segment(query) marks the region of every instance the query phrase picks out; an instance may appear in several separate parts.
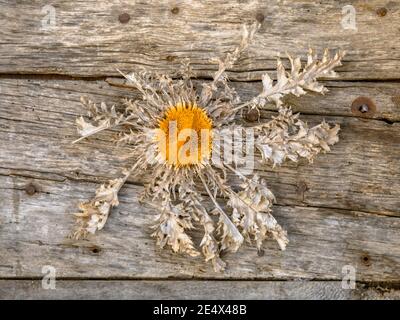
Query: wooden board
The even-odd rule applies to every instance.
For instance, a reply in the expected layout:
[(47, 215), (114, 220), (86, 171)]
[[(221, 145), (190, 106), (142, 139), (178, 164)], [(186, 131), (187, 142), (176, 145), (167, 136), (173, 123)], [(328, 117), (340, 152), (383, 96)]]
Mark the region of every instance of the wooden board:
[[(131, 184), (125, 186), (121, 194), (121, 204), (113, 213), (103, 231), (88, 241), (72, 242), (65, 239), (73, 224), (73, 218), (68, 214), (75, 211), (77, 202), (90, 197), (96, 185), (92, 182), (76, 181), (60, 176), (36, 173), (35, 179), (31, 178), (32, 174), (26, 171), (20, 175), (0, 176), (3, 214), (0, 232), (1, 249), (0, 277), (5, 278), (39, 278), (44, 264), (56, 267), (59, 278), (66, 278), (151, 278), (161, 279), (170, 278), (210, 278), (291, 279), (295, 278), (336, 280), (342, 278), (342, 270), (345, 265), (352, 265), (357, 271), (357, 281), (396, 281), (400, 274), (397, 266), (400, 262), (399, 241), (399, 219), (354, 211), (279, 205), (274, 208), (274, 215), (289, 232), (291, 243), (283, 253), (273, 241), (266, 242), (263, 256), (258, 256), (255, 248), (246, 246), (237, 253), (225, 256), (230, 268), (224, 273), (215, 273), (202, 259), (176, 255), (167, 250), (158, 250), (150, 236), (150, 227), (157, 213), (153, 210), (139, 205), (138, 200), (142, 187)], [(34, 183), (39, 192), (31, 196), (26, 193), (25, 188), (30, 183)], [(200, 242), (200, 234), (194, 232), (195, 242)]]
[[(353, 3), (356, 13), (357, 31), (343, 30), (341, 24), (343, 3), (336, 1), (255, 1), (195, 2), (160, 1), (157, 5), (141, 1), (60, 1), (55, 2), (56, 25), (48, 30), (41, 25), (46, 1), (1, 2), (0, 59), (0, 299), (63, 298), (239, 298), (275, 299), (294, 298), (321, 299), (399, 299), (400, 263), (400, 92), (399, 78), (400, 60), (398, 36), (400, 3), (377, 0)], [(303, 161), (273, 169), (257, 166), (256, 171), (266, 178), (277, 199), (273, 214), (289, 233), (290, 243), (283, 253), (273, 241), (266, 242), (263, 256), (247, 244), (238, 253), (225, 256), (228, 266), (226, 273), (218, 274), (200, 258), (187, 258), (156, 248), (149, 229), (157, 212), (138, 203), (138, 198), (148, 177), (130, 179), (121, 192), (121, 204), (113, 213), (102, 232), (86, 241), (70, 241), (65, 238), (75, 222), (70, 213), (76, 211), (78, 202), (91, 198), (98, 184), (114, 177), (125, 164), (110, 139), (111, 133), (102, 133), (97, 137), (72, 145), (77, 136), (74, 120), (84, 112), (79, 100), (82, 95), (111, 104), (119, 102), (122, 97), (135, 97), (138, 93), (128, 87), (116, 70), (131, 71), (144, 66), (174, 75), (181, 60), (189, 56), (199, 79), (209, 78), (217, 68), (208, 59), (225, 54), (238, 42), (240, 26), (257, 20), (263, 22), (254, 43), (229, 73), (233, 85), (245, 100), (261, 91), (260, 74), (275, 69), (275, 59), (277, 51), (304, 54), (309, 45), (321, 51), (325, 47), (349, 51), (337, 78), (324, 82), (330, 91), (324, 97), (312, 94), (299, 98), (289, 96), (286, 100), (310, 125), (324, 120), (341, 125), (340, 140), (328, 154), (320, 155), (311, 165)], [(57, 269), (57, 290), (41, 290), (42, 269), (47, 264)], [(355, 267), (357, 290), (342, 290), (343, 267), (348, 265)], [(359, 97), (371, 98), (377, 111), (364, 114), (352, 112), (351, 105)], [(262, 112), (263, 119), (275, 114), (271, 108)], [(194, 240), (199, 243), (201, 234), (194, 232)], [(122, 13), (129, 13), (130, 19), (125, 23)]]
[[(59, 0), (53, 4), (55, 21), (54, 27), (49, 21), (52, 10), (45, 6), (50, 2), (43, 0), (2, 2), (0, 16), (1, 22), (0, 73), (13, 73), (56, 74), (93, 77), (117, 75), (116, 67), (127, 72), (143, 66), (159, 70), (174, 71), (182, 59), (188, 57), (192, 60), (199, 75), (208, 76), (217, 68), (209, 63), (210, 58), (222, 55), (232, 49), (239, 40), (242, 25), (261, 20), (262, 26), (251, 48), (242, 58), (231, 74), (231, 78), (246, 80), (259, 79), (262, 73), (275, 68), (275, 58), (278, 52), (282, 53), (304, 54), (309, 46), (321, 51), (326, 48), (347, 50), (348, 54), (340, 71), (341, 79), (398, 79), (400, 60), (399, 27), (395, 22), (400, 19), (400, 2), (387, 0), (359, 1), (353, 3), (357, 30), (344, 29), (341, 22), (348, 16), (341, 11), (348, 3), (331, 0), (317, 3), (313, 0), (289, 1), (217, 1), (212, 0), (187, 2), (164, 0), (154, 3), (146, 1), (103, 1)], [(129, 15), (129, 21), (121, 23), (119, 17), (124, 13)]]
[(147, 281), (125, 281), (111, 280), (107, 281), (91, 280), (83, 280), (77, 281), (69, 280), (57, 281), (55, 290), (43, 290), (41, 281), (23, 280), (14, 281), (6, 280), (0, 280), (0, 299), (80, 299), (156, 299), (175, 299), (226, 300), (233, 299), (237, 300), (286, 299), (330, 300), (365, 299), (400, 299), (399, 291), (394, 289), (382, 287), (371, 287), (363, 285), (358, 285), (355, 290), (343, 290), (340, 282), (334, 281), (330, 282), (322, 281)]
[[(329, 110), (325, 116), (305, 114), (301, 117), (314, 124), (325, 119), (331, 123), (341, 124), (340, 142), (332, 148), (332, 152), (321, 156), (311, 165), (306, 162), (286, 165), (280, 168), (256, 167), (260, 174), (266, 177), (278, 199), (277, 204), (348, 209), (387, 215), (400, 216), (400, 181), (397, 176), (400, 163), (400, 134), (398, 121), (391, 124), (384, 121), (351, 117), (348, 113), (353, 97), (348, 97), (340, 88), (332, 87), (327, 100), (317, 96), (304, 101), (305, 113), (310, 113), (314, 110)], [(102, 81), (89, 82), (79, 81), (4, 79), (0, 81), (4, 98), (0, 103), (0, 128), (3, 132), (0, 160), (4, 169), (11, 169), (50, 172), (73, 178), (93, 181), (97, 177), (103, 179), (114, 177), (124, 165), (123, 161), (115, 156), (117, 148), (109, 140), (112, 135), (105, 133), (96, 138), (76, 144), (70, 143), (78, 137), (74, 122), (77, 116), (85, 112), (78, 100), (82, 94), (98, 101), (104, 100), (110, 103), (117, 103), (122, 97), (132, 95), (131, 90), (110, 85)], [(364, 95), (369, 93), (370, 87), (356, 84), (351, 88)], [(259, 84), (246, 85), (243, 91), (244, 95), (257, 92)], [(395, 114), (396, 105), (386, 105), (387, 114)], [(375, 99), (383, 104), (384, 94), (376, 94)], [(335, 97), (340, 107), (336, 112), (332, 105)], [(389, 84), (383, 91), (391, 90), (393, 84)], [(301, 104), (294, 109), (303, 112)]]

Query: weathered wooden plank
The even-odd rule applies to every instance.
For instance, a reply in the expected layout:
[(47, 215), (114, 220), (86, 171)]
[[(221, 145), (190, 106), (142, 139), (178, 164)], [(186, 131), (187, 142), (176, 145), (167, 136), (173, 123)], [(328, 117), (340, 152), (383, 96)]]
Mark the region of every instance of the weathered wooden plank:
[[(349, 11), (341, 12), (348, 3), (331, 0), (316, 4), (313, 0), (289, 1), (200, 1), (178, 2), (170, 0), (153, 2), (143, 1), (126, 1), (60, 0), (53, 3), (53, 7), (49, 7), (49, 2), (44, 0), (1, 2), (0, 18), (2, 22), (0, 56), (0, 73), (10, 73), (63, 74), (85, 76), (117, 75), (116, 68), (127, 71), (143, 66), (172, 73), (183, 58), (190, 57), (199, 75), (208, 76), (217, 68), (209, 63), (210, 58), (228, 52), (239, 41), (241, 25), (259, 20), (263, 24), (252, 46), (231, 73), (231, 79), (259, 79), (262, 73), (275, 68), (275, 59), (277, 52), (289, 52), (303, 55), (309, 46), (321, 50), (326, 47), (348, 50), (344, 65), (340, 70), (341, 79), (397, 79), (400, 62), (400, 45), (398, 41), (399, 30), (396, 22), (400, 17), (400, 3), (395, 1), (375, 0), (352, 3), (355, 15), (356, 30), (345, 29), (341, 23), (349, 15)], [(128, 21), (119, 15), (124, 13), (131, 15)]]
[[(75, 115), (82, 115), (82, 106), (76, 103), (81, 95), (86, 95), (97, 101), (104, 100), (108, 103), (118, 103), (122, 97), (136, 97), (136, 91), (126, 86), (126, 82), (121, 78), (110, 77), (103, 81), (79, 81), (51, 79), (47, 80), (33, 79), (14, 79), (0, 78), (0, 94), (2, 94), (2, 112), (7, 112), (16, 119), (20, 114), (12, 115), (8, 109), (10, 104), (14, 108), (23, 103), (25, 108), (40, 110), (41, 104), (46, 104), (46, 110), (56, 112), (63, 112), (64, 107), (68, 107), (68, 114)], [(365, 113), (363, 117), (369, 119), (381, 119), (390, 122), (400, 122), (400, 85), (396, 82), (350, 82), (328, 81), (324, 83), (330, 91), (323, 96), (318, 94), (310, 93), (301, 97), (288, 96), (285, 101), (292, 106), (295, 111), (304, 114), (328, 115), (337, 116), (361, 116), (358, 114), (354, 114), (351, 109), (352, 102), (359, 97), (369, 97), (376, 106), (376, 111)], [(260, 82), (232, 82), (231, 84), (240, 94), (243, 101), (250, 99), (263, 90)], [(52, 98), (52, 104), (46, 103)], [(195, 81), (199, 86), (202, 81)]]
[[(396, 122), (400, 121), (400, 87), (398, 82), (356, 82), (334, 81), (325, 81), (324, 85), (328, 88), (329, 92), (323, 96), (316, 93), (310, 93), (301, 97), (297, 97), (292, 95), (285, 97), (284, 101), (288, 104), (292, 106), (294, 110), (303, 114), (334, 115), (360, 117), (370, 119), (381, 119), (389, 122)], [(232, 82), (230, 83), (240, 94), (243, 101), (248, 100), (257, 95), (262, 89), (261, 82)], [(371, 110), (365, 113), (354, 112), (352, 109), (353, 102), (359, 97), (365, 97), (369, 99), (375, 107), (375, 111)], [(129, 88), (126, 80), (114, 77), (108, 77), (105, 81), (113, 86)], [(270, 106), (270, 110), (275, 110), (275, 106)], [(201, 84), (200, 80), (195, 81), (196, 84)]]
[[(331, 86), (331, 92), (325, 97), (315, 97), (296, 102), (295, 110), (300, 111), (321, 113), (327, 116), (301, 115), (312, 124), (324, 118), (330, 122), (341, 124), (340, 142), (333, 147), (331, 153), (319, 156), (312, 165), (302, 162), (296, 165), (288, 164), (280, 168), (273, 169), (262, 167), (255, 168), (267, 178), (272, 190), (277, 196), (278, 204), (285, 205), (329, 207), (400, 216), (400, 181), (399, 177), (400, 157), (400, 140), (399, 123), (388, 124), (384, 121), (361, 119), (351, 117), (347, 100), (353, 100), (352, 89), (360, 94), (366, 94), (371, 90), (374, 94), (373, 98), (381, 111), (380, 116), (388, 116), (396, 120), (399, 114), (394, 103), (390, 104), (386, 96), (395, 94), (396, 88), (394, 84), (377, 84), (375, 89), (370, 89), (370, 84), (355, 84), (354, 87), (346, 85)], [(87, 95), (97, 101), (116, 102), (123, 96), (136, 95), (132, 91), (109, 85), (102, 81), (87, 82), (79, 81), (56, 81), (9, 79), (0, 80), (2, 91), (2, 98), (0, 102), (0, 132), (2, 143), (0, 147), (0, 164), (3, 174), (19, 173), (25, 170), (54, 173), (64, 177), (94, 181), (97, 176), (102, 180), (114, 177), (125, 163), (117, 155), (117, 148), (108, 141), (110, 134), (103, 134), (96, 138), (73, 145), (70, 143), (77, 138), (74, 122), (76, 117), (84, 112), (79, 102), (80, 95)], [(244, 84), (237, 89), (242, 90), (244, 96), (256, 93), (258, 84)], [(336, 99), (339, 106), (337, 110), (332, 106)], [(336, 113), (345, 117), (329, 116)]]
[(105, 281), (89, 281), (85, 280), (75, 281), (56, 281), (55, 290), (43, 289), (41, 281), (19, 280), (0, 280), (0, 299), (71, 299), (75, 300), (90, 299), (160, 299), (164, 300), (175, 299), (224, 300), (236, 299), (243, 300), (273, 300), (277, 299), (322, 300), (374, 299), (400, 299), (400, 290), (375, 287), (367, 287), (358, 283), (355, 290), (342, 289), (341, 282), (333, 281), (205, 281), (119, 281), (115, 280)]
[[(224, 274), (216, 274), (200, 257), (194, 258), (172, 254), (169, 250), (162, 250), (156, 247), (149, 228), (157, 214), (153, 209), (141, 205), (137, 202), (143, 187), (129, 184), (122, 189), (119, 206), (113, 213), (103, 231), (87, 241), (72, 242), (64, 238), (73, 227), (73, 218), (69, 213), (76, 211), (77, 202), (91, 197), (96, 183), (79, 181), (65, 180), (60, 176), (35, 173), (35, 178), (30, 178), (28, 172), (0, 177), (0, 278), (42, 278), (42, 268), (46, 265), (55, 266), (59, 278), (129, 278), (134, 279), (149, 278), (164, 279), (168, 278), (263, 279), (313, 279), (342, 280), (342, 267), (349, 264), (355, 268), (357, 281), (398, 281), (400, 274), (399, 266), (400, 260), (400, 218), (382, 216), (347, 210), (281, 206), (274, 206), (274, 215), (284, 228), (288, 230), (290, 242), (286, 251), (280, 251), (275, 241), (266, 241), (263, 255), (259, 255), (254, 247), (245, 246), (237, 254), (227, 254), (225, 258), (229, 266)], [(201, 240), (201, 234), (197, 232), (193, 233), (195, 244)], [(36, 194), (26, 187), (31, 184), (35, 186)]]

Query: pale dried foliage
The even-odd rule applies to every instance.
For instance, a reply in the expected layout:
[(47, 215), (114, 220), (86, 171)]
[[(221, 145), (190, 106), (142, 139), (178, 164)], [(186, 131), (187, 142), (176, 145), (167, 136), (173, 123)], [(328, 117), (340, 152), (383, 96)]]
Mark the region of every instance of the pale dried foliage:
[(279, 114), (273, 120), (255, 127), (256, 136), (255, 143), (256, 148), (261, 152), (262, 158), (265, 163), (272, 163), (273, 166), (282, 164), (287, 159), (297, 162), (300, 157), (307, 158), (311, 163), (315, 155), (322, 151), (330, 151), (330, 146), (338, 141), (339, 124), (331, 127), (325, 121), (311, 128), (305, 123), (298, 118), (299, 114), (294, 115), (290, 109), (285, 107), (279, 107)]
[[(182, 103), (195, 103), (203, 108), (212, 120), (214, 129), (244, 130), (235, 121), (243, 111), (255, 108), (260, 111), (269, 101), (277, 105), (277, 114), (269, 121), (255, 125), (255, 146), (264, 165), (280, 165), (286, 160), (297, 162), (302, 157), (311, 162), (318, 153), (331, 150), (329, 146), (338, 141), (339, 125), (331, 127), (326, 121), (311, 128), (298, 118), (298, 114), (293, 114), (289, 106), (284, 106), (282, 98), (287, 94), (302, 95), (309, 91), (324, 93), (328, 90), (316, 81), (320, 77), (334, 77), (333, 67), (339, 66), (344, 53), (338, 52), (331, 58), (327, 50), (320, 61), (311, 49), (303, 67), (299, 57), (288, 56), (291, 67), (290, 71), (285, 70), (279, 58), (277, 65), (277, 80), (273, 81), (266, 73), (262, 78), (263, 88), (261, 94), (246, 102), (241, 102), (237, 92), (229, 86), (225, 70), (231, 68), (254, 36), (257, 29), (256, 24), (249, 29), (245, 27), (240, 45), (224, 58), (218, 61), (219, 67), (212, 80), (195, 88), (191, 80), (194, 75), (187, 60), (183, 64), (178, 81), (168, 76), (145, 71), (124, 75), (128, 84), (141, 93), (141, 98), (136, 100), (124, 100), (120, 106), (107, 107), (103, 102), (98, 106), (89, 100), (81, 99), (88, 110), (88, 121), (81, 117), (77, 119), (78, 132), (83, 139), (106, 129), (117, 129), (120, 133), (117, 142), (130, 148), (129, 156), (134, 164), (118, 178), (101, 186), (93, 199), (80, 205), (81, 213), (76, 213), (78, 224), (71, 237), (78, 239), (102, 229), (112, 208), (118, 205), (118, 192), (130, 175), (136, 177), (147, 172), (151, 177), (151, 182), (146, 185), (141, 200), (143, 204), (153, 207), (158, 213), (152, 235), (160, 247), (170, 247), (173, 252), (195, 256), (202, 253), (206, 261), (211, 261), (216, 271), (224, 271), (225, 263), (220, 256), (223, 251), (236, 252), (244, 241), (255, 244), (258, 249), (262, 250), (263, 241), (268, 238), (274, 238), (283, 251), (288, 243), (287, 234), (271, 214), (275, 198), (265, 181), (258, 176), (247, 177), (234, 165), (222, 163), (215, 165), (211, 161), (187, 167), (175, 167), (162, 162), (154, 138), (153, 130), (157, 127), (167, 108)], [(241, 191), (234, 191), (228, 181), (229, 173), (237, 176), (242, 180)], [(195, 228), (205, 232), (198, 246), (193, 241), (189, 231)]]

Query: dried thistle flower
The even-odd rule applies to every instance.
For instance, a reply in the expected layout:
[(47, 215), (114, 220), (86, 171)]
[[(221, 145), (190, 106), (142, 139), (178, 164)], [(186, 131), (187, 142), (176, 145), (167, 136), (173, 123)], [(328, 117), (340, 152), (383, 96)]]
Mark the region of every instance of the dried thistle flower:
[[(196, 256), (200, 254), (188, 232), (194, 228), (202, 227), (204, 235), (199, 246), (206, 261), (211, 261), (216, 271), (224, 270), (225, 264), (220, 257), (222, 251), (236, 252), (245, 240), (252, 243), (260, 250), (265, 239), (271, 237), (277, 241), (283, 251), (288, 243), (287, 234), (270, 213), (275, 198), (264, 180), (256, 175), (250, 177), (240, 169), (244, 162), (235, 156), (232, 161), (217, 161), (222, 154), (237, 153), (243, 154), (242, 139), (249, 128), (243, 128), (236, 120), (243, 110), (261, 109), (268, 103), (275, 103), (279, 113), (269, 121), (252, 127), (252, 143), (254, 148), (246, 149), (244, 156), (250, 156), (255, 152), (259, 153), (264, 164), (273, 166), (282, 164), (287, 159), (296, 162), (302, 157), (311, 161), (320, 152), (330, 151), (329, 146), (338, 141), (339, 125), (332, 127), (325, 122), (310, 128), (282, 102), (282, 97), (287, 94), (302, 95), (309, 91), (324, 93), (328, 91), (316, 80), (322, 76), (334, 76), (334, 68), (340, 65), (344, 52), (337, 52), (332, 59), (326, 49), (321, 61), (310, 49), (306, 65), (302, 66), (301, 59), (288, 56), (292, 69), (287, 72), (279, 58), (277, 65), (277, 80), (273, 81), (266, 73), (262, 78), (263, 88), (261, 93), (249, 101), (243, 103), (234, 89), (229, 86), (225, 70), (231, 68), (254, 36), (258, 26), (254, 24), (251, 28), (244, 27), (242, 41), (236, 49), (218, 62), (219, 67), (211, 82), (204, 82), (200, 88), (195, 88), (191, 80), (194, 75), (187, 60), (183, 64), (179, 80), (174, 80), (166, 75), (146, 71), (124, 75), (129, 85), (140, 91), (142, 98), (135, 100), (124, 100), (121, 106), (108, 108), (104, 102), (100, 106), (82, 97), (82, 102), (88, 109), (89, 122), (82, 117), (76, 120), (81, 140), (106, 129), (118, 129), (120, 133), (117, 142), (130, 146), (130, 155), (134, 163), (132, 167), (124, 170), (121, 177), (110, 181), (98, 189), (93, 199), (80, 205), (81, 212), (75, 214), (77, 218), (77, 228), (71, 233), (71, 237), (78, 239), (102, 229), (112, 208), (118, 205), (118, 193), (129, 176), (137, 176), (150, 171), (152, 179), (145, 189), (141, 200), (159, 212), (152, 236), (160, 247), (169, 247), (175, 252)], [(241, 191), (235, 192), (229, 184), (227, 173), (234, 174), (242, 180)], [(240, 143), (231, 145), (221, 142), (225, 130), (230, 130)], [(206, 208), (203, 193), (213, 202), (213, 209)], [(221, 199), (227, 200), (224, 206)]]

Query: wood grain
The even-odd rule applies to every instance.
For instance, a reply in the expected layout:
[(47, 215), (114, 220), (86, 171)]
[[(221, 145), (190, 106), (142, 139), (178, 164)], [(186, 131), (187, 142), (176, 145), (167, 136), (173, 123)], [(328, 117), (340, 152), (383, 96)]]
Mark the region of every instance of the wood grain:
[[(239, 42), (241, 26), (259, 20), (263, 24), (253, 44), (230, 73), (232, 79), (260, 79), (262, 72), (275, 69), (275, 58), (278, 52), (304, 55), (309, 46), (321, 51), (326, 47), (346, 50), (348, 54), (340, 71), (340, 79), (397, 79), (400, 62), (399, 26), (395, 23), (400, 17), (400, 2), (384, 0), (353, 1), (357, 30), (345, 30), (341, 23), (347, 14), (341, 13), (346, 3), (332, 0), (316, 3), (312, 0), (290, 1), (212, 1), (181, 1), (163, 0), (156, 3), (147, 1), (129, 1), (59, 0), (53, 3), (56, 24), (49, 26), (48, 1), (44, 0), (1, 2), (0, 18), (2, 25), (0, 32), (0, 73), (43, 74), (56, 74), (92, 77), (118, 75), (116, 68), (129, 71), (142, 67), (172, 72), (183, 58), (190, 57), (199, 76), (210, 76), (217, 67), (208, 63), (211, 58), (220, 56), (231, 50)], [(119, 16), (124, 13), (129, 14), (130, 18), (126, 23), (120, 23)], [(386, 15), (381, 15), (377, 9), (386, 7)]]
[(117, 281), (113, 280), (105, 281), (56, 281), (56, 289), (52, 290), (43, 289), (40, 281), (18, 280), (19, 281), (0, 280), (0, 299), (72, 299), (76, 300), (87, 299), (161, 299), (171, 300), (175, 299), (228, 300), (232, 299), (239, 300), (257, 300), (262, 299), (269, 300), (276, 299), (323, 300), (374, 299), (400, 299), (400, 290), (378, 287), (368, 287), (358, 283), (355, 290), (346, 290), (341, 288), (341, 282), (327, 281), (322, 282), (314, 281)]
[[(353, 117), (360, 117), (368, 119), (377, 119), (385, 121), (388, 123), (400, 121), (400, 87), (398, 83), (389, 81), (381, 82), (357, 82), (335, 81), (322, 81), (329, 92), (323, 96), (319, 94), (310, 92), (306, 95), (299, 97), (291, 95), (285, 97), (284, 102), (292, 107), (295, 111), (303, 114), (344, 116)], [(262, 86), (260, 82), (230, 82), (230, 85), (236, 89), (240, 94), (243, 101), (249, 100), (261, 92)], [(374, 112), (369, 112), (362, 114), (353, 112), (351, 107), (354, 101), (360, 97), (366, 97), (375, 105), (376, 109)], [(126, 80), (114, 77), (109, 77), (104, 80), (112, 86), (123, 88), (130, 88)], [(267, 106), (264, 108), (271, 110), (276, 110), (276, 106)], [(197, 85), (201, 85), (202, 80), (193, 80)]]
[[(342, 279), (342, 269), (346, 264), (355, 267), (358, 281), (396, 281), (400, 275), (398, 267), (400, 260), (400, 218), (382, 216), (355, 211), (278, 205), (274, 207), (274, 216), (288, 232), (291, 241), (286, 251), (280, 251), (275, 241), (266, 241), (263, 255), (259, 256), (255, 247), (244, 246), (237, 254), (228, 254), (225, 258), (230, 266), (226, 272), (217, 274), (200, 258), (190, 258), (159, 249), (150, 237), (150, 227), (157, 214), (153, 209), (140, 205), (137, 200), (144, 188), (129, 183), (121, 190), (120, 205), (113, 213), (104, 229), (88, 241), (72, 241), (64, 239), (73, 226), (73, 218), (70, 213), (75, 212), (78, 201), (90, 198), (96, 186), (93, 182), (75, 181), (61, 176), (19, 170), (0, 177), (0, 205), (2, 209), (0, 231), (0, 278), (13, 278), (40, 277), (43, 265), (55, 266), (59, 278), (130, 278), (134, 279), (149, 278), (155, 279), (176, 278), (187, 279), (191, 278), (270, 279)], [(199, 244), (201, 233), (193, 232), (195, 243)], [(34, 185), (35, 193), (29, 192), (28, 185)]]
[[(337, 112), (343, 116), (326, 115), (328, 121), (342, 124), (341, 140), (329, 154), (322, 155), (311, 165), (304, 163), (297, 165), (289, 164), (277, 169), (257, 168), (260, 174), (267, 177), (271, 188), (279, 199), (273, 213), (289, 233), (291, 242), (287, 251), (281, 253), (272, 241), (266, 243), (265, 255), (259, 258), (254, 248), (244, 247), (239, 254), (226, 257), (230, 266), (225, 274), (216, 274), (200, 259), (190, 259), (157, 249), (150, 237), (149, 227), (156, 213), (139, 205), (137, 200), (146, 177), (138, 181), (131, 181), (122, 191), (121, 204), (111, 217), (105, 229), (90, 241), (74, 243), (65, 241), (65, 237), (73, 226), (73, 220), (69, 213), (75, 212), (78, 201), (89, 199), (98, 183), (115, 176), (124, 164), (123, 160), (116, 156), (117, 150), (109, 140), (109, 133), (77, 144), (70, 144), (76, 137), (74, 119), (83, 111), (78, 100), (81, 95), (89, 95), (94, 99), (115, 102), (125, 95), (136, 95), (132, 91), (100, 81), (76, 81), (21, 79), (1, 79), (3, 98), (0, 103), (1, 144), (0, 149), (1, 212), (0, 237), (0, 277), (39, 277), (43, 265), (49, 264), (57, 267), (60, 277), (141, 278), (225, 278), (290, 279), (294, 278), (317, 279), (341, 279), (342, 266), (350, 264), (356, 268), (358, 280), (395, 281), (399, 278), (398, 265), (400, 261), (398, 167), (400, 156), (398, 123), (389, 124), (382, 120), (350, 118), (343, 109)], [(344, 103), (346, 99), (343, 92), (332, 87), (332, 94)], [(321, 121), (320, 115), (303, 115), (311, 123)], [(318, 108), (330, 110), (330, 101), (326, 106), (323, 99), (318, 102)], [(245, 95), (256, 89), (246, 86)], [(355, 87), (367, 93), (368, 88)], [(383, 95), (377, 94), (377, 100), (383, 99)], [(194, 237), (198, 241), (200, 235), (195, 233)], [(32, 195), (31, 185), (37, 192)]]
[[(348, 116), (349, 105), (345, 108), (346, 100), (354, 99), (349, 92), (332, 87), (326, 101), (323, 97), (315, 97), (295, 107), (296, 111), (307, 111), (326, 110), (326, 116), (308, 114), (300, 116), (312, 124), (324, 120), (341, 125), (340, 142), (332, 148), (332, 152), (319, 156), (312, 165), (302, 161), (298, 164), (290, 163), (282, 167), (274, 169), (264, 166), (256, 166), (256, 170), (267, 179), (280, 205), (291, 205), (348, 209), (387, 215), (400, 216), (400, 181), (398, 177), (400, 164), (400, 135), (398, 122), (390, 124), (384, 121), (356, 118)], [(0, 126), (2, 141), (0, 148), (0, 162), (5, 174), (26, 170), (53, 173), (69, 178), (93, 181), (102, 181), (116, 176), (125, 163), (117, 154), (125, 155), (129, 150), (123, 147), (121, 151), (109, 141), (112, 134), (108, 133), (100, 134), (99, 138), (87, 140), (77, 144), (71, 144), (77, 137), (74, 121), (78, 115), (85, 113), (79, 101), (80, 95), (86, 95), (97, 101), (118, 102), (123, 96), (133, 96), (137, 93), (120, 87), (111, 86), (103, 81), (80, 81), (1, 79), (3, 98), (0, 102)], [(257, 92), (258, 83), (254, 87), (244, 86), (243, 95)], [(342, 107), (336, 111), (339, 116), (334, 116), (332, 105), (335, 98)], [(356, 85), (354, 90), (366, 94), (370, 88)], [(386, 96), (378, 91), (374, 99), (383, 103)], [(386, 105), (387, 113), (395, 114), (395, 105)], [(389, 84), (383, 91), (392, 90), (393, 86)], [(140, 180), (131, 182), (142, 182), (147, 180), (146, 175)], [(267, 117), (272, 113), (263, 113)]]
[[(317, 3), (313, 0), (285, 1), (240, 0), (218, 1), (128, 1), (60, 0), (52, 2), (55, 12), (55, 26), (46, 26), (49, 2), (44, 0), (4, 1), (0, 3), (0, 182), (0, 299), (78, 299), (101, 298), (114, 299), (172, 298), (244, 299), (399, 299), (400, 259), (400, 90), (399, 82), (400, 56), (399, 34), (400, 2), (378, 0), (350, 2), (355, 9), (357, 30), (345, 30), (341, 24), (345, 2), (330, 0)], [(260, 76), (267, 71), (273, 78), (278, 51), (304, 56), (309, 46), (321, 51), (326, 47), (348, 51), (336, 79), (325, 79), (325, 84), (330, 91), (323, 97), (311, 94), (298, 98), (289, 95), (285, 100), (311, 125), (324, 120), (341, 125), (340, 140), (328, 154), (320, 155), (311, 165), (305, 162), (291, 163), (275, 169), (256, 166), (255, 171), (266, 178), (277, 199), (273, 214), (289, 234), (290, 244), (283, 253), (273, 241), (267, 241), (261, 254), (247, 244), (238, 253), (224, 256), (229, 268), (222, 274), (217, 274), (200, 258), (189, 258), (158, 249), (150, 237), (150, 226), (156, 214), (154, 210), (139, 204), (138, 198), (149, 175), (129, 180), (121, 193), (121, 205), (114, 210), (104, 230), (87, 241), (70, 241), (65, 238), (75, 222), (70, 213), (76, 211), (78, 202), (91, 198), (98, 184), (116, 176), (126, 163), (120, 155), (130, 151), (127, 147), (118, 148), (110, 141), (111, 131), (77, 144), (70, 144), (77, 136), (74, 120), (84, 112), (79, 100), (82, 95), (111, 104), (119, 102), (122, 97), (137, 97), (137, 92), (128, 87), (117, 71), (136, 71), (144, 67), (174, 75), (183, 59), (190, 58), (197, 77), (196, 84), (211, 77), (217, 66), (209, 59), (223, 56), (239, 43), (241, 26), (257, 20), (262, 23), (253, 43), (229, 73), (231, 83), (245, 101), (261, 91)], [(40, 281), (44, 265), (55, 266), (57, 273), (57, 290), (41, 290)], [(355, 267), (357, 290), (341, 290), (342, 268), (347, 265)], [(370, 98), (377, 110), (363, 114), (353, 112), (350, 105), (359, 97)], [(276, 114), (274, 107), (269, 107), (260, 114), (264, 119)], [(201, 233), (193, 232), (195, 243), (200, 241)], [(231, 176), (232, 185), (239, 182)]]

